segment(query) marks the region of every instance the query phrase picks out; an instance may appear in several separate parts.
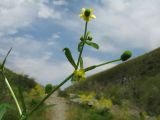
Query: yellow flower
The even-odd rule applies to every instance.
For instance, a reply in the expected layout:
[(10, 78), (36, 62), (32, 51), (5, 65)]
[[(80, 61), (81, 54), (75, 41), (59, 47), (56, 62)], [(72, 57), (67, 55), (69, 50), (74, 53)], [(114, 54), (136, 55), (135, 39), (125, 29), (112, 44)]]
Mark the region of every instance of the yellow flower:
[(84, 19), (84, 21), (88, 22), (89, 21), (92, 19), (95, 19), (96, 17), (96, 16), (92, 14), (93, 10), (94, 9), (89, 8), (91, 9), (88, 9), (82, 8), (82, 14), (81, 12), (80, 17)]
[(85, 104), (87, 104), (92, 101), (94, 100), (96, 94), (93, 92), (87, 95), (83, 94), (79, 95), (80, 101)]
[(73, 81), (85, 80), (85, 70), (83, 69), (78, 69), (80, 70), (75, 70), (74, 72)]
[(94, 105), (94, 107), (98, 109), (99, 110), (107, 109), (111, 109), (112, 105), (112, 103), (111, 99), (109, 99), (101, 98), (101, 99), (97, 101)]

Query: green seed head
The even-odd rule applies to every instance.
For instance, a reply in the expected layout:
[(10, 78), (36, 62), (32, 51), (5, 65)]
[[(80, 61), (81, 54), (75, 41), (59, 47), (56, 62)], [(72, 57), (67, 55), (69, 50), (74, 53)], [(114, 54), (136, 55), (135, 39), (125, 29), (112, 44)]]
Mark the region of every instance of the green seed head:
[(52, 84), (47, 84), (45, 87), (45, 93), (48, 94), (52, 91), (53, 87)]
[(84, 13), (85, 16), (88, 17), (91, 15), (91, 10), (90, 9), (86, 9)]
[(128, 50), (124, 52), (121, 56), (121, 60), (124, 61), (128, 60), (132, 55), (132, 52)]

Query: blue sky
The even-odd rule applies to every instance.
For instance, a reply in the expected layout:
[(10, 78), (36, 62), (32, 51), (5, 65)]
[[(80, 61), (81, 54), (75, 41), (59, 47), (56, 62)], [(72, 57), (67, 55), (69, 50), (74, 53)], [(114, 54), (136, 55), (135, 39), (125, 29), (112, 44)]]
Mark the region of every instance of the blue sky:
[[(91, 32), (95, 42), (99, 43), (100, 47), (98, 51), (89, 47), (85, 48), (85, 52), (83, 55), (85, 62), (85, 66), (101, 63), (101, 62), (118, 58), (124, 50), (132, 49), (134, 57), (150, 51), (160, 46), (160, 7), (160, 0), (87, 0), (25, 0), (1, 0), (0, 5), (0, 59), (2, 60), (7, 51), (10, 47), (14, 47), (6, 66), (19, 73), (26, 74), (36, 79), (40, 83), (44, 85), (47, 83), (57, 84), (64, 79), (66, 75), (73, 71), (72, 66), (68, 63), (62, 50), (65, 47), (70, 47), (75, 59), (77, 59), (77, 44), (79, 41), (79, 37), (84, 33), (84, 21), (78, 17), (81, 12), (81, 8), (93, 8), (97, 18), (90, 22), (88, 28)], [(115, 63), (97, 69), (89, 73), (88, 75), (107, 69), (114, 66), (119, 63)]]

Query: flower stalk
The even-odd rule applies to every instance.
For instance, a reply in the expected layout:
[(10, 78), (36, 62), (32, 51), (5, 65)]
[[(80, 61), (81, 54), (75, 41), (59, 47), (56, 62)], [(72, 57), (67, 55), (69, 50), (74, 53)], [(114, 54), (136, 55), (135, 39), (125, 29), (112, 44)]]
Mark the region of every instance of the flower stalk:
[(85, 26), (84, 39), (82, 46), (82, 48), (79, 55), (76, 69), (77, 71), (80, 61), (83, 51), (86, 39), (87, 28), (88, 22), (86, 20)]

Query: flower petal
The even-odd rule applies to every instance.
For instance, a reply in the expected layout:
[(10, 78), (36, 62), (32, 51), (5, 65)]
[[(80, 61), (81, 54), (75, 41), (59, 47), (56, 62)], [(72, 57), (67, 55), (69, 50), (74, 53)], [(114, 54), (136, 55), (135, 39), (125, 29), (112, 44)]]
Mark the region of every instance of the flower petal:
[(91, 18), (94, 19), (97, 17), (95, 15), (91, 15)]
[(82, 15), (84, 13), (86, 9), (84, 8), (82, 8)]
[(83, 18), (83, 14), (80, 14), (79, 17)]

